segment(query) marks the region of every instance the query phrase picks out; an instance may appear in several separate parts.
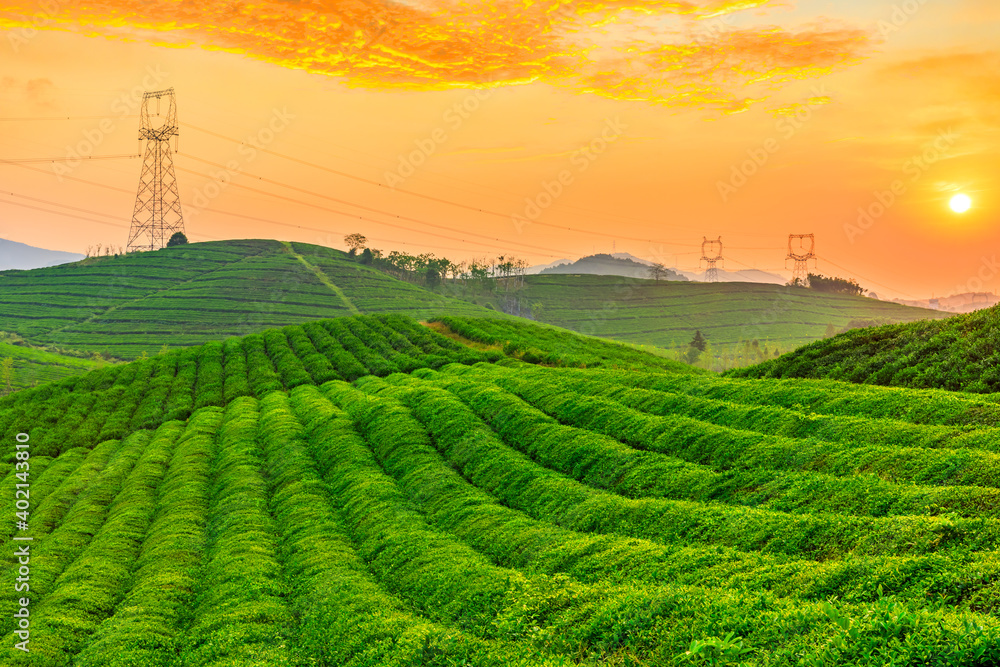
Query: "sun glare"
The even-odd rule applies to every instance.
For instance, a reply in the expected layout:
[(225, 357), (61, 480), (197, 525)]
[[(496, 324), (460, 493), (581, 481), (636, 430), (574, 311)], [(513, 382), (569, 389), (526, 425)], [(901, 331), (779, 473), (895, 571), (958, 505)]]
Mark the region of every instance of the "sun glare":
[(957, 213), (964, 213), (970, 209), (972, 204), (971, 198), (964, 194), (956, 194), (950, 201), (950, 206), (953, 211)]

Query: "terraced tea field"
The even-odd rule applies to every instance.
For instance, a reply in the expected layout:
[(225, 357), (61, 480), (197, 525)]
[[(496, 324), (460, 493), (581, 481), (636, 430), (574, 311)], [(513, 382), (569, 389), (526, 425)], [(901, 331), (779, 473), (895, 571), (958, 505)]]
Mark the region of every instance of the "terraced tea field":
[(826, 378), (871, 384), (920, 388), (940, 388), (978, 393), (995, 393), (1000, 391), (1000, 306), (938, 320), (850, 331), (827, 340), (819, 341), (778, 359), (734, 372), (738, 377)]
[(125, 360), (155, 353), (163, 346), (187, 346), (305, 321), (374, 311), (403, 313), (419, 319), (441, 314), (491, 316), (492, 311), (432, 293), (346, 259), (343, 252), (311, 245), (264, 240), (201, 243), (44, 269), (0, 272), (0, 328), (39, 343), (103, 352)]
[[(0, 360), (11, 359), (11, 388), (17, 390), (60, 379), (98, 368), (104, 363), (83, 358), (10, 343), (5, 341), (0, 341)], [(0, 385), (0, 393), (7, 387)]]
[(542, 321), (586, 334), (628, 342), (670, 348), (687, 345), (696, 330), (700, 330), (719, 353), (720, 347), (753, 340), (766, 341), (786, 351), (822, 338), (829, 324), (840, 330), (854, 320), (904, 322), (945, 317), (941, 312), (910, 307), (868, 298), (819, 293), (806, 289), (767, 284), (670, 282), (611, 276), (584, 276), (539, 275), (526, 277), (526, 300), (543, 306)]
[[(349, 260), (344, 252), (320, 246), (264, 240), (200, 243), (37, 270), (0, 272), (0, 330), (18, 334), (35, 343), (99, 352), (124, 360), (157, 353), (163, 346), (182, 347), (316, 319), (377, 312), (402, 314), (422, 320), (440, 316), (508, 318), (503, 314), (445, 294), (462, 294), (462, 287), (448, 284), (436, 293)], [(674, 349), (687, 346), (697, 329), (702, 331), (719, 355), (740, 341), (760, 340), (785, 351), (823, 337), (830, 323), (839, 329), (854, 320), (910, 321), (941, 317), (942, 313), (857, 297), (826, 295), (798, 288), (734, 283), (711, 284), (652, 281), (611, 276), (528, 276), (522, 298), (526, 311), (539, 304), (541, 322), (632, 344)]]
[[(30, 655), (14, 650), (18, 597), (11, 584), (0, 587), (0, 624), (7, 664), (115, 666), (607, 665), (993, 665), (1000, 661), (1000, 559), (995, 555), (1000, 538), (1000, 404), (983, 397), (816, 381), (742, 380), (697, 373), (627, 348), (520, 328), (501, 349), (473, 349), (399, 316), (365, 316), (306, 323), (110, 367), (0, 399), (0, 428), (6, 443), (23, 431), (31, 440), (0, 463), (0, 504), (14, 508), (16, 484), (31, 482), (29, 530), (1, 523), (3, 536), (31, 536)], [(9, 548), (0, 563), (8, 583), (20, 567)], [(531, 364), (506, 356), (506, 352), (559, 366)], [(491, 322), (471, 320), (467, 329), (489, 330)]]

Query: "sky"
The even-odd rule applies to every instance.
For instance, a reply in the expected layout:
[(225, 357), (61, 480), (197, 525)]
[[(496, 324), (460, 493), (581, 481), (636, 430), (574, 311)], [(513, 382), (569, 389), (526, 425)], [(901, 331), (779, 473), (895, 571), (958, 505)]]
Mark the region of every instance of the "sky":
[[(854, 278), (883, 297), (915, 298), (1000, 289), (1000, 34), (1000, 4), (993, 0), (603, 0), (324, 0), (285, 2), (7, 0), (0, 12), (0, 237), (50, 249), (83, 252), (96, 244), (125, 246), (141, 168), (138, 116), (142, 92), (175, 88), (180, 127), (174, 162), (189, 240), (276, 238), (344, 248), (343, 235), (360, 231), (376, 249), (443, 255), (455, 261), (510, 254), (534, 264), (600, 252), (625, 252), (687, 270), (698, 270), (703, 239), (722, 238), (725, 269), (759, 268), (789, 275), (789, 234), (814, 234), (817, 273)], [(971, 198), (970, 210), (956, 214), (948, 204), (959, 193)]]

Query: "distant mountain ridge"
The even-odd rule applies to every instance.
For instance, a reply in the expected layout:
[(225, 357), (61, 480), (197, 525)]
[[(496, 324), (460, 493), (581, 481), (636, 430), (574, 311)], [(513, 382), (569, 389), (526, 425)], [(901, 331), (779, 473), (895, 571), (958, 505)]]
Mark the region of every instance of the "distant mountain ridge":
[[(581, 258), (575, 262), (542, 269), (539, 273), (543, 275), (563, 274), (592, 275), (609, 275), (636, 278), (650, 278), (649, 269), (651, 262), (639, 261), (631, 256), (623, 257), (624, 253), (617, 256), (606, 254), (597, 254)], [(684, 281), (689, 280), (672, 269), (667, 269), (662, 279), (676, 281)]]
[[(729, 271), (722, 269), (718, 269), (718, 274), (719, 282), (734, 282), (783, 285), (787, 283), (787, 279), (777, 274), (771, 273), (756, 269), (747, 269), (736, 271)], [(700, 273), (683, 271), (678, 272), (692, 281), (701, 282), (705, 282), (705, 272)]]
[(0, 239), (0, 270), (28, 270), (38, 268), (42, 268), (84, 260), (86, 255), (61, 251), (54, 251), (4, 239)]

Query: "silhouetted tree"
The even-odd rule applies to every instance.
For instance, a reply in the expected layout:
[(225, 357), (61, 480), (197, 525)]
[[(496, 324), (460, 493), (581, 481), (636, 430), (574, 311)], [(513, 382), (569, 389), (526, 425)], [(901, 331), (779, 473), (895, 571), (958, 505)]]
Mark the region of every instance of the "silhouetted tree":
[(356, 253), (366, 247), (367, 243), (367, 238), (363, 235), (359, 233), (352, 233), (344, 237), (345, 243)]
[(648, 269), (649, 276), (653, 279), (657, 281), (661, 280), (665, 276), (667, 275), (667, 268), (661, 263), (655, 263), (650, 265)]
[(188, 240), (186, 236), (183, 232), (175, 232), (170, 238), (167, 243), (167, 247), (188, 244)]

